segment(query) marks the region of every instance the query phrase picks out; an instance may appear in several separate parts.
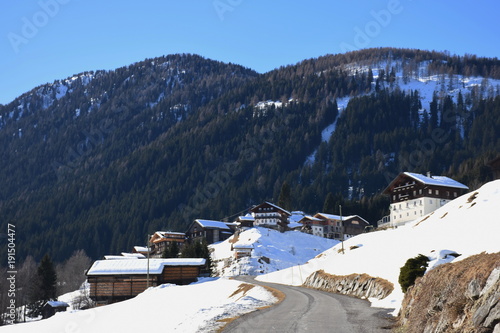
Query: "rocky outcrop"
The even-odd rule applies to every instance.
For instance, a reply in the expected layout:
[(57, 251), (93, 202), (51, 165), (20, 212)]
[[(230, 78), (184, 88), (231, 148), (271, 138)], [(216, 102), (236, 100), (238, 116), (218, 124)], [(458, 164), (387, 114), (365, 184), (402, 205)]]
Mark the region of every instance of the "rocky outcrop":
[(409, 288), (405, 296), (399, 318), (400, 325), (404, 332), (416, 333), (420, 332), (429, 333), (465, 332), (476, 333), (500, 333), (500, 253), (494, 254), (482, 254), (470, 257), (458, 262), (441, 265), (431, 271), (416, 281), (415, 285)]
[(304, 283), (304, 286), (325, 291), (343, 294), (361, 298), (369, 298), (373, 297), (378, 299), (382, 299), (389, 295), (394, 290), (394, 285), (388, 281), (380, 278), (375, 278), (365, 274), (353, 274), (345, 276), (339, 276), (326, 273), (322, 270), (318, 270), (309, 276)]

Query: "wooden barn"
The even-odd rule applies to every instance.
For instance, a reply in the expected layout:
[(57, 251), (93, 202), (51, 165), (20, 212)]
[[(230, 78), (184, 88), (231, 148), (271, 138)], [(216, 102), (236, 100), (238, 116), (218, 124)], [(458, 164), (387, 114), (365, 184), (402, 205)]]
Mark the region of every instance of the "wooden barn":
[(59, 301), (47, 301), (42, 308), (41, 312), (42, 314), (42, 319), (50, 318), (58, 312), (62, 312), (66, 311), (69, 306), (70, 305), (65, 302)]
[[(148, 286), (157, 286), (166, 283), (171, 283), (183, 285), (195, 282), (200, 274), (201, 269), (205, 266), (206, 260), (199, 258), (189, 258), (157, 259), (152, 259), (100, 260), (95, 261), (87, 273), (87, 279), (90, 285), (90, 298), (99, 305), (108, 304), (121, 301), (132, 298), (143, 292)], [(149, 273), (148, 270), (148, 260), (149, 262)], [(149, 275), (149, 285), (148, 282), (148, 273)]]
[(187, 230), (186, 235), (190, 243), (197, 241), (200, 242), (204, 239), (206, 240), (207, 244), (212, 244), (218, 242), (223, 241), (227, 239), (233, 235), (234, 231), (231, 227), (233, 226), (233, 223), (228, 223), (220, 221), (207, 220), (201, 219), (196, 219), (190, 226)]

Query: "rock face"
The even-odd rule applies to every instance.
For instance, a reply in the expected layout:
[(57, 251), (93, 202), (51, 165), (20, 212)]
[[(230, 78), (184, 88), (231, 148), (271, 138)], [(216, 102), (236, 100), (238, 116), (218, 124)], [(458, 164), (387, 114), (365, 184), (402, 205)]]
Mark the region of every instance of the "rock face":
[(416, 281), (415, 285), (409, 288), (405, 296), (399, 318), (400, 325), (403, 331), (412, 333), (423, 332), (428, 333), (455, 332), (500, 333), (500, 253), (476, 255), (455, 263), (444, 264), (432, 270)]
[(338, 276), (325, 273), (323, 270), (319, 270), (309, 276), (304, 283), (304, 286), (325, 291), (343, 294), (361, 298), (365, 298), (374, 297), (379, 299), (383, 299), (393, 291), (394, 285), (388, 281), (380, 278), (375, 278), (365, 274), (353, 274), (346, 276)]

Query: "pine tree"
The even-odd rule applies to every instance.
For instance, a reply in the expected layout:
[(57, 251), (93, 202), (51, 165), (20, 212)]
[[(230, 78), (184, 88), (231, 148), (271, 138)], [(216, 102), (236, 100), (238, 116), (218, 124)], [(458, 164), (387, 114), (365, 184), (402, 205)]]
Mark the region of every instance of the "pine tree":
[(177, 258), (179, 254), (179, 248), (177, 242), (173, 241), (169, 244), (169, 245), (165, 247), (164, 252), (163, 250), (162, 258)]
[(330, 192), (329, 192), (324, 202), (323, 208), (323, 212), (333, 214), (335, 211), (335, 200), (333, 194)]
[(51, 259), (49, 255), (45, 254), (37, 269), (36, 279), (33, 284), (33, 290), (31, 303), (28, 306), (28, 316), (32, 317), (36, 317), (41, 314), (41, 310), (46, 301), (57, 299), (56, 298), (57, 275)]
[(47, 253), (43, 258), (38, 268), (37, 272), (38, 278), (40, 282), (40, 290), (39, 299), (44, 300), (51, 300), (56, 299), (57, 275), (52, 261), (49, 255)]
[(278, 202), (278, 206), (286, 210), (291, 210), (292, 207), (291, 202), (291, 192), (289, 184), (285, 181), (282, 186)]

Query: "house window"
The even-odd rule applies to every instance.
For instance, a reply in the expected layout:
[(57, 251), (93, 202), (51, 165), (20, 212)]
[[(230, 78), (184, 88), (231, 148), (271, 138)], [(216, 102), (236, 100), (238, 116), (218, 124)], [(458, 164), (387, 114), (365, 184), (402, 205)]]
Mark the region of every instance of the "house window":
[(454, 192), (454, 196), (456, 199), (457, 196), (457, 192)]
[(435, 194), (438, 195), (439, 195), (439, 190), (435, 190)]
[(416, 196), (416, 191), (414, 189), (413, 193), (413, 196)]
[(422, 194), (422, 189), (419, 189), (419, 194)]
[(433, 204), (433, 201), (431, 200), (428, 201), (430, 202), (428, 203)]
[(432, 194), (432, 189), (429, 189), (428, 192), (430, 194)]
[(397, 200), (396, 199), (396, 195), (393, 195), (393, 201)]

